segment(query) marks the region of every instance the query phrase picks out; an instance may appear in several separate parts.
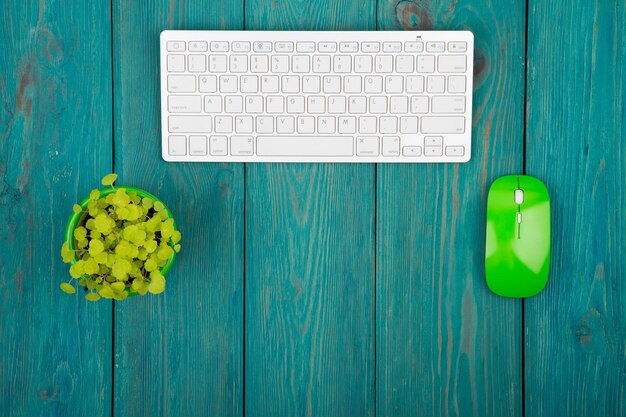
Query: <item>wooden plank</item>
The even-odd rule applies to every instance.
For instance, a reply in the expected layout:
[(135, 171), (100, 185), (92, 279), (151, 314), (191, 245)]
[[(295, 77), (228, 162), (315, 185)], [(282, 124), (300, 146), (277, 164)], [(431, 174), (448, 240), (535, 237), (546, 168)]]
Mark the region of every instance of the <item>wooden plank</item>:
[[(626, 310), (624, 277), (626, 273), (626, 235), (624, 179), (626, 175), (626, 148), (623, 144), (626, 137), (626, 4), (625, 0), (607, 1), (602, 0), (570, 2), (530, 0), (529, 5), (529, 50), (527, 164), (528, 173), (544, 180), (551, 194), (552, 220), (552, 257), (551, 274), (545, 291), (525, 303), (526, 362), (526, 416), (626, 416)], [(550, 17), (558, 9), (559, 19)]]
[(2, 107), (0, 114), (0, 254), (0, 416), (25, 416), (110, 415), (111, 391), (111, 305), (107, 303), (88, 303), (80, 293), (71, 297), (60, 291), (59, 284), (69, 278), (68, 267), (61, 262), (60, 253), (66, 220), (71, 213), (73, 202), (85, 196), (111, 167), (112, 153), (111, 111), (110, 2), (77, 2), (71, 10), (64, 3), (27, 0), (6, 0), (1, 5), (3, 21), (0, 27), (0, 100)]
[(390, 0), (379, 2), (379, 29), (438, 29), (471, 30), (475, 36), (475, 75), (472, 160), (467, 164), (417, 165), (379, 165), (377, 187), (377, 416), (520, 416), (522, 412), (521, 337), (521, 305), (519, 301), (500, 298), (489, 291), (484, 280), (484, 243), (486, 192), (492, 181), (500, 175), (521, 171), (523, 158), (523, 110), (525, 9), (523, 2), (458, 1), (412, 2)]
[[(374, 414), (374, 192), (375, 169), (373, 165), (321, 164), (248, 164), (246, 168), (246, 329), (245, 415), (250, 416), (366, 416)], [(324, 0), (312, 2), (261, 0), (246, 1), (246, 29), (321, 30), (375, 29), (375, 2), (363, 0)]]
[(116, 167), (122, 183), (135, 185), (155, 193), (166, 201), (174, 213), (183, 235), (183, 249), (168, 277), (167, 291), (161, 296), (148, 296), (116, 303), (115, 318), (116, 333), (115, 348), (115, 416), (238, 416), (242, 414), (243, 377), (243, 164), (211, 164), (165, 163), (160, 155), (159, 58), (159, 33), (165, 29), (241, 29), (243, 22), (242, 1), (153, 2), (129, 2), (120, 0), (114, 2), (115, 110), (115, 135)]

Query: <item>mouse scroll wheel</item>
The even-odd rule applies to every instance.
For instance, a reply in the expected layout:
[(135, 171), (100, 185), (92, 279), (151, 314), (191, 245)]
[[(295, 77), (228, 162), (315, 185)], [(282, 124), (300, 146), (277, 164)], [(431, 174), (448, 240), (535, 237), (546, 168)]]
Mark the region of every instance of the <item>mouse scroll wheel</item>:
[(519, 189), (516, 189), (514, 193), (515, 203), (519, 205), (523, 203), (524, 201), (524, 194), (523, 190)]

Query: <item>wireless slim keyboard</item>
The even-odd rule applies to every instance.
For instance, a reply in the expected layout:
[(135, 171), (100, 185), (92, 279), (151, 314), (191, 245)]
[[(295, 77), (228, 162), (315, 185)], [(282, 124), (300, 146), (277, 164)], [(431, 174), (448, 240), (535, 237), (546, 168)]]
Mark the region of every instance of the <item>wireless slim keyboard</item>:
[(470, 159), (472, 108), (473, 34), (467, 31), (314, 32), (242, 31), (163, 31), (160, 42), (161, 64), (162, 154), (166, 161), (234, 162), (466, 162)]

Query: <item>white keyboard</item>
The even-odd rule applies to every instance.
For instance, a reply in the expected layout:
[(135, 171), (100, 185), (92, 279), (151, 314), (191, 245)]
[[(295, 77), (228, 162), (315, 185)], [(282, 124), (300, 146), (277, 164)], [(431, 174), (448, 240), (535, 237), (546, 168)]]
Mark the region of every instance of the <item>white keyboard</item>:
[(250, 31), (162, 31), (160, 39), (161, 67), (162, 156), (167, 161), (224, 162), (380, 162), (385, 163), (468, 162), (471, 152), (473, 36), (469, 31), (308, 32)]

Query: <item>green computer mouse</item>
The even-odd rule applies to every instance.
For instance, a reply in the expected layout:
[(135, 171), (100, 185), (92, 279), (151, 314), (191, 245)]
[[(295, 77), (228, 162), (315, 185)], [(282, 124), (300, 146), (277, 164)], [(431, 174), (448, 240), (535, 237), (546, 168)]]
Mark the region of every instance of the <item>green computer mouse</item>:
[(496, 294), (507, 297), (530, 297), (540, 292), (546, 286), (550, 264), (550, 199), (546, 186), (539, 180), (531, 176), (519, 175), (511, 175), (495, 179), (488, 192), (485, 255), (485, 271), (488, 287)]

